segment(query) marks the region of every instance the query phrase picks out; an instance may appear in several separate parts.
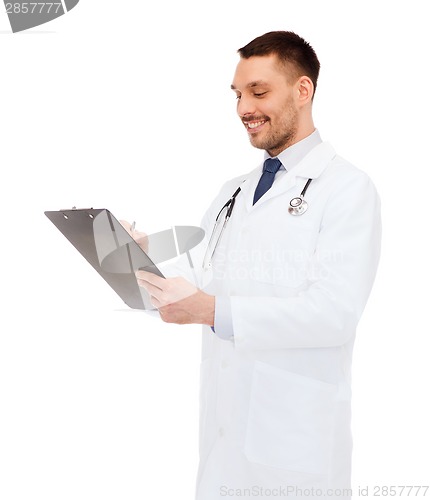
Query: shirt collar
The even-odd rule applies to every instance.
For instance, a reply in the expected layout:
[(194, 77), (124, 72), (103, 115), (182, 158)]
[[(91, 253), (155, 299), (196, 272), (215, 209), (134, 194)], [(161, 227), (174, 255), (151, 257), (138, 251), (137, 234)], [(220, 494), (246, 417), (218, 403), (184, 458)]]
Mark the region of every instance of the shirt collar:
[[(308, 136), (300, 141), (287, 148), (278, 155), (276, 157), (280, 160), (282, 164), (281, 169), (283, 168), (289, 171), (296, 165), (316, 146), (322, 142), (320, 135), (316, 128), (313, 133)], [(265, 150), (264, 159), (270, 158), (271, 156)]]

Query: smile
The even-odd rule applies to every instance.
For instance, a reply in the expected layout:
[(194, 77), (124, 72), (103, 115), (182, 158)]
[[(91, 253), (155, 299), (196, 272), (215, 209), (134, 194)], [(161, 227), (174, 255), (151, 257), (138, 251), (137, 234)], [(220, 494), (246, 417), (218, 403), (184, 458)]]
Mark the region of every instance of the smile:
[(266, 120), (261, 120), (257, 121), (243, 122), (247, 130), (255, 132), (259, 130), (266, 122)]

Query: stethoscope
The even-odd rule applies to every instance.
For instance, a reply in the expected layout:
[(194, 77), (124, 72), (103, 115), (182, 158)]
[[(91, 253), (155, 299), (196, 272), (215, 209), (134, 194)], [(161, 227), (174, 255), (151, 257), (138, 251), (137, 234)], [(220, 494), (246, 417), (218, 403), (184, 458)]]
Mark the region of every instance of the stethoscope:
[[(223, 206), (216, 217), (214, 226), (203, 261), (203, 268), (208, 270), (211, 266), (213, 256), (218, 246), (225, 229), (228, 221), (231, 217), (237, 195), (240, 193), (241, 189), (239, 186), (231, 197)], [(308, 204), (305, 200), (304, 197), (309, 186), (313, 179), (309, 177), (302, 191), (298, 197), (295, 197), (290, 200), (288, 210), (289, 214), (296, 216), (304, 214), (308, 208)], [(221, 227), (221, 215), (224, 210), (225, 212), (224, 220)]]
[(313, 179), (309, 178), (304, 187), (299, 197), (296, 197), (290, 200), (288, 211), (291, 215), (298, 216), (296, 215), (301, 215), (307, 211), (308, 207), (308, 203), (304, 199), (307, 190)]

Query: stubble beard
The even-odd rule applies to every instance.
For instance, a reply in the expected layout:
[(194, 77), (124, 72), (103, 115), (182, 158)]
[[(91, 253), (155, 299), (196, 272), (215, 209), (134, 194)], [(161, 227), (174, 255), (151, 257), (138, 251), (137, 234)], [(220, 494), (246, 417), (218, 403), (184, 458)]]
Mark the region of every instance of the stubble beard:
[[(293, 144), (294, 144), (298, 128), (298, 112), (289, 101), (285, 107), (282, 114), (285, 118), (276, 128), (268, 131), (264, 137), (250, 137), (250, 141), (253, 146), (257, 148), (266, 150), (271, 156), (275, 156)], [(269, 118), (268, 126), (272, 128), (272, 123)]]

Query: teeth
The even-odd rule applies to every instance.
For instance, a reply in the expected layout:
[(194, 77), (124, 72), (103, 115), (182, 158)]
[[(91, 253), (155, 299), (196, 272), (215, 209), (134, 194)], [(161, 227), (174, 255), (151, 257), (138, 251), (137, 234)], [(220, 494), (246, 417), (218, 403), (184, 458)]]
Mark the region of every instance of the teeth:
[(248, 128), (252, 129), (256, 128), (261, 125), (265, 123), (265, 121), (261, 121), (259, 122), (248, 122), (247, 124)]

